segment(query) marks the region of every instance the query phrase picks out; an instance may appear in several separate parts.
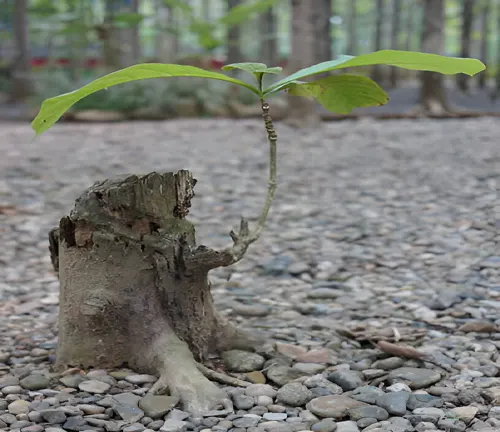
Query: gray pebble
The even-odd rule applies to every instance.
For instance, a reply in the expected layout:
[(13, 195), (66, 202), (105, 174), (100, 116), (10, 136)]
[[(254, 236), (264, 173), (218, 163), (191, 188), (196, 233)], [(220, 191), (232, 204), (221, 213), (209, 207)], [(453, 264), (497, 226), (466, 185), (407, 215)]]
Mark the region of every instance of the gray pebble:
[(332, 373), (328, 375), (328, 380), (338, 385), (345, 391), (353, 390), (364, 385), (363, 380), (360, 373), (356, 371), (344, 370), (339, 370)]
[(313, 397), (312, 392), (305, 386), (303, 384), (294, 382), (292, 383), (286, 384), (278, 390), (277, 397), (277, 402), (282, 403), (289, 406), (295, 407), (302, 406), (308, 403)]

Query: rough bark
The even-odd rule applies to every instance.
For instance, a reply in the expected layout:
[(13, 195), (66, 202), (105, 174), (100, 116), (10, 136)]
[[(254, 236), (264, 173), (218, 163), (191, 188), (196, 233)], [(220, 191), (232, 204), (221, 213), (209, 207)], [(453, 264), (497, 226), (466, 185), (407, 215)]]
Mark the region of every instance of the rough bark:
[(12, 67), (12, 80), (11, 89), (9, 93), (10, 102), (23, 102), (31, 95), (31, 72), (29, 44), (28, 25), (28, 0), (16, 0), (13, 5), (13, 28), (16, 58)]
[[(227, 32), (227, 40), (228, 44), (227, 51), (227, 59), (226, 63), (235, 63), (243, 61), (242, 57), (241, 46), (241, 26), (235, 25), (229, 28)], [(241, 0), (227, 0), (227, 5), (228, 11), (237, 6), (241, 3)]]
[[(393, 0), (392, 20), (391, 39), (391, 49), (400, 49), (399, 37), (400, 35), (401, 13), (401, 0)], [(393, 66), (390, 70), (390, 83), (392, 88), (397, 87), (398, 83), (399, 73), (399, 69)]]
[[(470, 57), (471, 37), (472, 26), (474, 15), (474, 0), (463, 0), (462, 7), (462, 12), (461, 16), (462, 20), (461, 31), (461, 45), (460, 56), (466, 58)], [(458, 88), (462, 91), (467, 92), (469, 85), (469, 77), (463, 74), (458, 74), (456, 79)]]
[[(482, 7), (481, 16), (481, 37), (480, 54), (480, 58), (483, 63), (488, 64), (488, 59), (489, 25), (489, 17), (491, 10), (491, 5), (489, 0), (484, 0)], [(483, 70), (478, 76), (478, 85), (481, 89), (485, 88), (486, 84), (487, 72)]]
[[(316, 41), (315, 47), (316, 51), (316, 58), (315, 62), (318, 63), (331, 60), (332, 58), (332, 43), (331, 28), (332, 28), (330, 19), (332, 15), (332, 0), (316, 0), (313, 8), (315, 13)], [(320, 78), (322, 75), (318, 75), (316, 79)]]
[(269, 66), (276, 66), (279, 62), (278, 40), (277, 27), (276, 11), (271, 7), (261, 14), (259, 23), (260, 29), (260, 53), (259, 57), (262, 62)]
[[(376, 19), (374, 41), (374, 51), (378, 51), (382, 49), (383, 30), (384, 20), (384, 12), (385, 0), (376, 0)], [(372, 79), (376, 82), (380, 83), (382, 80), (382, 68), (379, 64), (372, 67)]]
[[(444, 48), (445, 0), (424, 0), (424, 13), (422, 35), (422, 51), (435, 54), (443, 54)], [(448, 113), (452, 111), (447, 98), (443, 75), (433, 72), (423, 71), (421, 75), (420, 96), (419, 100), (420, 104), (417, 110), (424, 114), (438, 115)]]
[(357, 55), (358, 48), (357, 33), (357, 0), (350, 0), (348, 3), (349, 8), (348, 15), (347, 27), (348, 37), (348, 42), (347, 55)]
[(172, 395), (178, 396), (187, 411), (200, 415), (221, 405), (228, 411), (233, 407), (225, 392), (204, 377), (197, 362), (206, 359), (209, 354), (236, 348), (254, 350), (262, 342), (233, 327), (214, 310), (208, 277), (209, 270), (234, 263), (234, 256), (229, 251), (216, 251), (203, 246), (196, 247), (194, 226), (186, 220), (196, 182), (187, 170), (175, 173), (134, 175), (96, 183), (78, 198), (70, 215), (62, 218), (59, 227), (49, 233), (51, 259), (60, 279), (59, 337), (55, 367), (111, 368), (127, 366), (139, 372), (157, 375), (159, 379), (152, 389), (153, 393), (167, 387)]
[[(291, 39), (291, 53), (288, 66), (291, 72), (313, 65), (316, 60), (316, 50), (315, 46), (316, 42), (315, 13), (314, 9), (311, 5), (311, 0), (292, 0)], [(321, 120), (315, 102), (306, 98), (293, 96), (288, 96), (289, 108), (289, 115), (288, 120), (289, 124), (298, 127), (315, 127)]]

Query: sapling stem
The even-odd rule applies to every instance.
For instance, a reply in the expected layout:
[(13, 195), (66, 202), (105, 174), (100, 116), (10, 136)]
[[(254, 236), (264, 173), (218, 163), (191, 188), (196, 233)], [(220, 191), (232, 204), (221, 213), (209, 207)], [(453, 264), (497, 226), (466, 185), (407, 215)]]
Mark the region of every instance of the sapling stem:
[(274, 198), (276, 189), (277, 157), (277, 134), (271, 117), (269, 113), (269, 104), (263, 99), (261, 99), (261, 108), (269, 144), (269, 175), (267, 197), (261, 214), (258, 220), (257, 225), (254, 231), (250, 232), (248, 227), (248, 223), (243, 217), (241, 221), (239, 233), (237, 235), (234, 231), (230, 231), (230, 235), (233, 240), (233, 245), (231, 252), (233, 258), (232, 263), (237, 262), (242, 259), (249, 245), (257, 240), (260, 236), (264, 228), (272, 202)]

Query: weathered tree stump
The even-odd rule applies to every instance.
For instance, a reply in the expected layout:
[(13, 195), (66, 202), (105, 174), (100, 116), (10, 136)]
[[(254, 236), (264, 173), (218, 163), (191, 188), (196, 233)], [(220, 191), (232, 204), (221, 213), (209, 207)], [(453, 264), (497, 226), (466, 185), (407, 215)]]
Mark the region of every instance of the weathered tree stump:
[(112, 368), (127, 366), (141, 373), (155, 374), (160, 377), (151, 392), (167, 387), (171, 394), (180, 398), (185, 409), (195, 414), (214, 409), (219, 405), (232, 409), (228, 396), (200, 372), (197, 361), (202, 361), (210, 353), (233, 349), (254, 349), (260, 342), (230, 325), (214, 309), (207, 273), (213, 268), (230, 265), (243, 255), (235, 256), (234, 251), (247, 248), (237, 243), (249, 230), (243, 221), (240, 236), (231, 233), (235, 244), (232, 249), (217, 251), (195, 244), (195, 228), (185, 218), (189, 210), (196, 181), (187, 170), (175, 173), (134, 175), (96, 183), (78, 198), (70, 215), (62, 218), (59, 227), (50, 232), (50, 251), (54, 267), (59, 273), (60, 289), (59, 336), (55, 367)]

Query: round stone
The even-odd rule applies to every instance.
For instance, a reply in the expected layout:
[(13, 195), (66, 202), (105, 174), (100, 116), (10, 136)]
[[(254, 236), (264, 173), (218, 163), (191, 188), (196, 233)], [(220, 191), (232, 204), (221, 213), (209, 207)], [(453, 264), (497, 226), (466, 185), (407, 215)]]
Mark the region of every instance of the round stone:
[(236, 350), (232, 350), (223, 353), (222, 357), (227, 368), (232, 371), (237, 372), (249, 372), (257, 370), (262, 369), (265, 361), (264, 357), (261, 356), (255, 353), (251, 353), (244, 351)]
[(277, 402), (282, 403), (285, 405), (296, 407), (303, 406), (313, 398), (313, 394), (307, 387), (302, 384), (297, 382), (293, 382), (285, 385), (278, 390), (277, 397)]
[(363, 406), (366, 406), (366, 404), (346, 396), (340, 395), (330, 395), (312, 399), (305, 407), (314, 414), (323, 418), (341, 418), (345, 417), (350, 409)]

